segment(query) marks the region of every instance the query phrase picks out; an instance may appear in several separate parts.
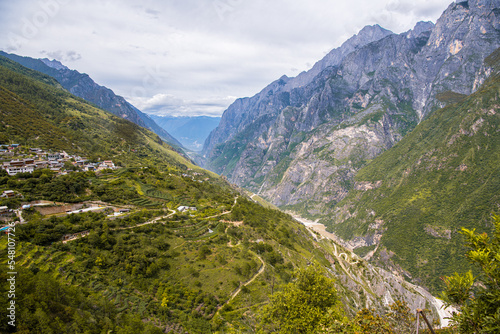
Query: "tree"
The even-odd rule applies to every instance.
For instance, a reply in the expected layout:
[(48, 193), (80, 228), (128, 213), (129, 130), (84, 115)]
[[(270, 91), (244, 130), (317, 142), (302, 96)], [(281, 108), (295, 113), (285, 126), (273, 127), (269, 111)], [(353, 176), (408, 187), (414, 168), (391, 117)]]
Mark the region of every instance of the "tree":
[(491, 240), (486, 233), (478, 234), (473, 230), (462, 228), (462, 233), (466, 238), (466, 244), (470, 249), (466, 254), (469, 261), (481, 268), (478, 276), (474, 278), (471, 272), (460, 274), (456, 273), (451, 276), (443, 278), (446, 287), (441, 296), (447, 305), (454, 305), (460, 311), (452, 316), (461, 333), (500, 333), (500, 216), (494, 214), (493, 218), (494, 230)]
[(295, 280), (285, 286), (283, 290), (273, 295), (270, 302), (262, 311), (262, 324), (263, 330), (268, 331), (276, 330), (280, 333), (315, 333), (335, 320), (341, 319), (341, 308), (333, 280), (323, 275), (321, 267), (317, 264), (313, 264), (304, 269), (297, 270), (294, 274)]
[(357, 313), (355, 318), (349, 323), (346, 330), (343, 331), (346, 333), (373, 334), (392, 334), (396, 332), (392, 330), (391, 326), (385, 318), (377, 314), (373, 311), (365, 308)]
[(401, 300), (397, 300), (392, 304), (390, 305), (390, 309), (387, 315), (388, 320), (391, 324), (392, 330), (397, 333), (411, 333), (415, 326), (416, 318), (406, 302)]

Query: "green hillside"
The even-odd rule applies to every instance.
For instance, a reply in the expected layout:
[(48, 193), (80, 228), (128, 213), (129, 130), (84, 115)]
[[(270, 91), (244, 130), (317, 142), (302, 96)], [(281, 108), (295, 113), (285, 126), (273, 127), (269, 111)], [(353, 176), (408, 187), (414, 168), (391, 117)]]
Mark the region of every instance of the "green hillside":
[[(0, 194), (12, 189), (16, 197), (0, 199), (0, 206), (20, 210), (22, 217), (7, 217), (6, 221), (17, 222), (10, 236), (0, 235), (0, 253), (9, 255), (0, 257), (0, 304), (7, 305), (12, 299), (9, 295), (9, 271), (16, 270), (16, 329), (5, 321), (0, 323), (0, 332), (37, 333), (242, 333), (257, 330), (261, 325), (262, 313), (274, 295), (283, 296), (294, 289), (294, 273), (315, 262), (313, 277), (319, 277), (337, 291), (324, 291), (327, 296), (339, 296), (325, 304), (323, 321), (346, 316), (334, 326), (355, 327), (373, 312), (382, 315), (389, 312), (388, 301), (403, 300), (413, 308), (429, 308), (429, 317), (436, 318), (433, 297), (387, 272), (372, 266), (336, 243), (308, 229), (288, 215), (275, 209), (257, 196), (250, 196), (216, 175), (193, 165), (150, 132), (74, 97), (40, 74), (1, 59), (6, 66), (0, 66), (0, 144), (21, 143), (14, 156), (6, 156), (3, 160), (25, 157), (33, 147), (82, 155), (94, 160), (113, 160), (120, 168), (95, 171), (74, 171), (62, 176), (46, 168), (10, 176), (0, 169)], [(3, 307), (0, 313), (5, 320), (10, 311)], [(276, 328), (272, 321), (262, 325), (266, 328)], [(21, 210), (21, 204), (31, 204)]]
[[(18, 293), (26, 298), (18, 303), (18, 330), (45, 332), (101, 332), (103, 328), (129, 333), (156, 332), (162, 327), (177, 332), (204, 333), (232, 322), (241, 323), (242, 314), (267, 301), (270, 287), (289, 281), (294, 268), (305, 266), (307, 259), (316, 258), (327, 266), (325, 256), (330, 250), (328, 244), (323, 251), (315, 251), (309, 231), (286, 215), (251, 202), (214, 174), (193, 165), (148, 131), (91, 105), (69, 94), (47, 77), (3, 59), (0, 68), (0, 144), (15, 143), (87, 156), (93, 160), (111, 159), (122, 167), (114, 171), (95, 172), (75, 172), (59, 176), (49, 170), (38, 170), (34, 173), (11, 176), (0, 170), (0, 191), (13, 190), (23, 198), (0, 199), (0, 204), (16, 209), (22, 203), (42, 200), (51, 201), (53, 210), (63, 204), (83, 204), (84, 209), (98, 203), (104, 210), (68, 215), (63, 213), (43, 215), (33, 208), (22, 211), (26, 224), (16, 226), (16, 260), (18, 273)], [(182, 212), (176, 210), (180, 206), (196, 207), (196, 211)], [(1, 302), (7, 303), (6, 285), (2, 284)], [(7, 252), (7, 237), (0, 239), (2, 253)], [(60, 240), (69, 235), (77, 235), (75, 239), (65, 243)], [(116, 216), (112, 214), (120, 208), (126, 213)], [(3, 323), (2, 332), (12, 329)]]
[[(437, 292), (441, 287), (440, 276), (464, 271), (469, 267), (463, 255), (462, 236), (458, 233), (461, 227), (476, 228), (478, 232), (491, 231), (491, 214), (500, 211), (500, 113), (499, 107), (500, 75), (492, 76), (477, 92), (437, 111), (391, 149), (379, 156), (357, 174), (356, 184), (346, 198), (338, 204), (333, 218), (324, 220), (330, 229), (346, 240), (358, 243), (357, 254), (363, 255), (377, 247), (376, 262), (390, 267), (394, 265), (403, 268), (414, 282), (420, 282)], [(367, 239), (382, 234), (380, 245), (363, 245), (360, 237)], [(488, 60), (493, 63), (497, 58), (494, 53)]]
[(17, 143), (33, 147), (45, 147), (55, 150), (65, 150), (69, 153), (82, 155), (92, 159), (112, 159), (118, 163), (130, 166), (138, 165), (146, 161), (157, 164), (171, 163), (194, 167), (189, 162), (173, 151), (172, 147), (165, 143), (155, 134), (128, 121), (95, 107), (63, 90), (53, 79), (38, 72), (27, 69), (3, 57), (0, 57), (0, 144)]

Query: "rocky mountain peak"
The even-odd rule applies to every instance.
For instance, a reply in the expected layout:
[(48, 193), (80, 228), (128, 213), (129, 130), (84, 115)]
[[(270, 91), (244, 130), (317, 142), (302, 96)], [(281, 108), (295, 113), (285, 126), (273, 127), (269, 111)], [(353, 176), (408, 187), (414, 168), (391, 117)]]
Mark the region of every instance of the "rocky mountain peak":
[(456, 1), (456, 5), (458, 5), (475, 10), (480, 9), (491, 10), (499, 7), (500, 1), (496, 0), (471, 0), (467, 1)]
[(332, 50), (321, 60), (316, 63), (313, 68), (306, 72), (303, 72), (288, 82), (285, 88), (289, 91), (294, 88), (300, 87), (308, 84), (322, 71), (327, 67), (339, 65), (346, 56), (357, 49), (371, 43), (379, 40), (394, 33), (384, 28), (378, 25), (367, 25), (356, 34), (343, 43), (341, 46)]
[(51, 68), (58, 70), (69, 70), (69, 68), (65, 66), (60, 62), (54, 59), (55, 60), (50, 60), (47, 58), (42, 58), (44, 59), (40, 59), (44, 64)]
[(368, 25), (364, 27), (360, 30), (358, 34), (356, 34), (343, 43), (343, 46), (349, 44), (357, 47), (368, 44), (368, 43), (379, 40), (393, 33), (389, 30), (382, 28), (380, 25), (376, 24), (374, 25)]
[[(367, 26), (315, 64), (312, 69), (294, 78), (281, 77), (250, 98), (239, 99), (226, 110), (219, 125), (205, 142), (204, 153), (208, 159), (207, 167), (224, 174), (233, 182), (258, 192), (276, 205), (300, 206), (306, 198), (316, 197), (315, 202), (307, 203), (308, 214), (316, 214), (310, 208), (317, 204), (318, 212), (325, 211), (324, 203), (338, 201), (345, 195), (349, 182), (364, 163), (391, 147), (420, 122), (445, 103), (437, 97), (447, 93), (468, 95), (475, 91), (489, 75), (490, 70), (483, 65), (483, 60), (499, 46), (500, 0), (472, 0), (468, 2), (453, 2), (436, 22), (418, 22), (412, 30), (397, 35), (377, 25)], [(328, 181), (323, 185), (316, 176), (324, 172)], [(311, 173), (304, 173), (308, 167)]]
[(409, 33), (410, 33), (414, 36), (418, 36), (422, 34), (423, 33), (428, 33), (432, 31), (432, 30), (435, 26), (433, 22), (427, 21), (419, 21), (415, 26)]

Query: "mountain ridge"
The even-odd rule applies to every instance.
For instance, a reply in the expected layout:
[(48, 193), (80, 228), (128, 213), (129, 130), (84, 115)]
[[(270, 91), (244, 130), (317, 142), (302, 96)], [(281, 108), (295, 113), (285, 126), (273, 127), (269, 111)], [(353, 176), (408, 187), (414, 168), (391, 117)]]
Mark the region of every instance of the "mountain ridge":
[(500, 76), (497, 71), (475, 93), (434, 113), (392, 148), (376, 158), (356, 175), (354, 186), (347, 196), (334, 207), (331, 218), (323, 218), (322, 222), (343, 239), (350, 248), (358, 249), (357, 254), (364, 256), (370, 251), (375, 264), (404, 268), (408, 277), (415, 277), (414, 282), (425, 283), (435, 291), (441, 284), (439, 277), (458, 271), (470, 270), (464, 257), (460, 256), (462, 239), (459, 234), (460, 228), (464, 227), (482, 232), (491, 233), (491, 214), (496, 212), (500, 206), (500, 198), (497, 191), (500, 187), (499, 154), (500, 137), (498, 133), (500, 122), (498, 102), (500, 98)]
[(98, 84), (87, 74), (70, 69), (57, 60), (41, 59), (30, 58), (7, 53), (0, 51), (0, 55), (17, 62), (24, 66), (48, 75), (54, 78), (66, 89), (71, 93), (88, 101), (120, 117), (127, 119), (140, 126), (150, 129), (172, 145), (182, 149), (182, 145), (172, 136), (162, 128), (157, 125), (151, 118), (132, 105), (122, 97), (117, 95), (110, 89)]
[[(316, 73), (331, 65), (336, 65), (349, 51), (361, 46), (377, 40), (391, 34), (391, 32), (382, 28), (378, 26), (367, 26), (358, 34), (352, 37), (338, 48), (332, 50), (321, 60), (317, 62), (311, 70), (302, 73), (294, 78), (290, 78), (285, 75), (272, 83), (265, 88), (259, 93), (250, 98), (237, 99), (228, 109), (229, 110), (234, 104), (236, 109), (240, 104), (242, 109), (251, 104), (250, 100), (260, 99), (259, 95), (264, 95), (276, 89), (286, 92), (304, 84), (304, 82), (310, 83), (314, 78)], [(205, 142), (203, 150), (204, 154), (210, 152), (214, 145), (220, 143), (220, 139), (211, 139), (217, 135), (212, 132)], [(218, 132), (229, 134), (227, 136), (228, 140), (234, 135), (234, 131), (229, 127), (225, 127)], [(227, 114), (221, 117), (229, 117)], [(368, 34), (368, 31), (373, 32)]]
[[(350, 183), (359, 167), (396, 143), (432, 111), (445, 105), (434, 97), (447, 91), (468, 95), (479, 86), (489, 74), (490, 68), (483, 66), (483, 59), (498, 47), (500, 37), (497, 29), (499, 1), (485, 1), (468, 5), (452, 3), (434, 25), (419, 22), (413, 30), (398, 35), (390, 34), (348, 54), (339, 66), (327, 67), (308, 85), (287, 92), (283, 89), (291, 79), (285, 78), (275, 81), (251, 98), (238, 99), (224, 112), (219, 126), (208, 136), (203, 152), (208, 161), (205, 167), (225, 176), (231, 181), (261, 194), (275, 204), (282, 205), (285, 201), (295, 205), (301, 198), (322, 197), (322, 192), (336, 194), (340, 196), (326, 195), (327, 202), (340, 199), (346, 191), (345, 187), (327, 187), (324, 192), (314, 179), (283, 180), (286, 173), (292, 178), (304, 168), (299, 166), (304, 152), (315, 151), (307, 165), (321, 165), (329, 171), (326, 176), (331, 184)], [(348, 143), (335, 148), (331, 140), (318, 140), (318, 138), (346, 137)], [(328, 160), (333, 151), (340, 164)], [(349, 137), (348, 133), (359, 134), (358, 139)], [(304, 188), (308, 184), (313, 184), (314, 188)], [(310, 175), (317, 171), (313, 166)]]

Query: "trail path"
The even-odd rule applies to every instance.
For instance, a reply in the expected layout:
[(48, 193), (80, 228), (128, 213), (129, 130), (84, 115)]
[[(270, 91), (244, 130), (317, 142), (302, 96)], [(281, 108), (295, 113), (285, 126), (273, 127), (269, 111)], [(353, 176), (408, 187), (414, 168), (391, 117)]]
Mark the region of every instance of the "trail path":
[[(266, 265), (262, 258), (258, 255), (254, 253), (259, 259), (261, 261), (262, 265), (258, 272), (249, 280), (240, 286), (231, 296), (224, 304), (225, 305), (229, 304), (229, 302), (233, 300), (241, 291), (243, 287), (248, 285), (252, 283), (257, 277), (263, 273), (266, 267)], [(220, 307), (218, 307), (217, 311), (214, 316), (215, 317), (218, 313), (222, 307), (221, 305)]]
[(231, 295), (231, 298), (225, 303), (227, 304), (231, 301), (240, 293), (243, 286), (246, 286), (250, 284), (264, 271), (266, 266), (265, 263), (260, 256), (257, 255), (262, 264), (261, 268), (259, 270), (252, 278), (242, 285)]
[[(165, 216), (158, 217), (153, 219), (153, 220), (142, 223), (132, 226), (110, 229), (111, 231), (120, 230), (130, 229), (150, 224), (157, 223), (159, 222), (159, 220), (168, 218), (174, 215), (177, 211), (169, 209), (167, 209), (173, 213), (171, 213)], [(215, 218), (224, 215), (231, 214), (232, 210), (236, 204), (239, 197), (240, 196), (236, 196), (232, 207), (230, 211), (226, 211), (216, 215), (209, 217), (203, 217), (206, 219)], [(88, 233), (82, 233), (77, 236), (64, 240), (63, 239), (63, 243), (65, 243), (79, 239), (88, 235)], [(164, 224), (163, 222), (160, 223)]]
[[(123, 227), (118, 228), (110, 229), (112, 231), (119, 230), (130, 229), (146, 225), (156, 223), (158, 223), (159, 220), (168, 218), (174, 215), (176, 212), (175, 210), (167, 209), (173, 213), (170, 214), (165, 216), (159, 217), (156, 218), (150, 221), (138, 224), (133, 226)], [(164, 224), (163, 221), (162, 224)]]
[(87, 231), (79, 233), (78, 234), (78, 235), (68, 239), (62, 241), (63, 243), (67, 243), (67, 242), (76, 240), (87, 236), (90, 233)]

